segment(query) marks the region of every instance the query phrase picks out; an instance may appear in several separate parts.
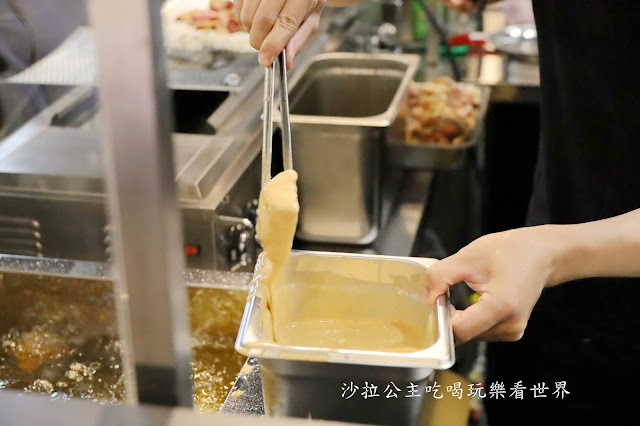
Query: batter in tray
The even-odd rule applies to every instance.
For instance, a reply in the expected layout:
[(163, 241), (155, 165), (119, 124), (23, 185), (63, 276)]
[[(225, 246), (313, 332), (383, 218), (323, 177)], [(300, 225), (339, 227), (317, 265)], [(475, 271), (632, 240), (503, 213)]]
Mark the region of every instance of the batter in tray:
[[(397, 297), (398, 286), (381, 286), (378, 282), (380, 277), (372, 276), (365, 280), (355, 278), (369, 275), (377, 267), (373, 264), (367, 265), (352, 264), (354, 274), (338, 274), (333, 271), (316, 271), (310, 274), (288, 273), (286, 267), (289, 260), (298, 218), (299, 208), (297, 193), (297, 173), (291, 169), (277, 175), (263, 187), (259, 200), (257, 232), (264, 250), (258, 261), (254, 278), (254, 285), (271, 317), (271, 331), (274, 342), (296, 346), (321, 347), (398, 352), (411, 352), (420, 350), (424, 342), (424, 328), (405, 318), (398, 318), (393, 312), (423, 311), (421, 299), (414, 300), (410, 297)], [(376, 312), (365, 312), (351, 307), (363, 304), (380, 307)], [(399, 306), (390, 306), (391, 302)]]

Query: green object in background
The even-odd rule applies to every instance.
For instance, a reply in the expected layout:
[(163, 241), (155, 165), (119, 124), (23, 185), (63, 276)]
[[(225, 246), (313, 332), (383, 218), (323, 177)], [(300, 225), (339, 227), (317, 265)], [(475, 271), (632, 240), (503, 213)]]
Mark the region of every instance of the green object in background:
[(425, 13), (420, 4), (416, 1), (412, 0), (412, 17), (413, 37), (415, 41), (421, 41), (426, 40), (429, 30), (429, 22), (427, 17)]
[[(470, 46), (468, 45), (458, 45), (456, 46), (452, 46), (451, 51), (452, 55), (455, 56), (463, 56), (470, 52)], [(445, 46), (441, 45), (439, 49), (440, 54), (444, 56), (448, 55), (447, 54), (447, 50)]]

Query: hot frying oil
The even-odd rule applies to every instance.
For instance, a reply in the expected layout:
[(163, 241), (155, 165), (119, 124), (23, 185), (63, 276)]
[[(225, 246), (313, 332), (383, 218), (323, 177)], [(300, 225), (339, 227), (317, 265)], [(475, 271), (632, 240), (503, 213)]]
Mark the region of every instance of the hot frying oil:
[[(48, 394), (55, 399), (82, 398), (103, 402), (117, 403), (124, 399), (124, 386), (121, 368), (120, 343), (118, 339), (112, 285), (108, 281), (62, 278), (24, 274), (2, 273), (0, 277), (0, 389), (12, 389)], [(192, 374), (195, 406), (199, 411), (218, 412), (246, 359), (235, 352), (233, 347), (246, 299), (246, 291), (211, 288), (189, 288), (190, 321), (192, 333)]]

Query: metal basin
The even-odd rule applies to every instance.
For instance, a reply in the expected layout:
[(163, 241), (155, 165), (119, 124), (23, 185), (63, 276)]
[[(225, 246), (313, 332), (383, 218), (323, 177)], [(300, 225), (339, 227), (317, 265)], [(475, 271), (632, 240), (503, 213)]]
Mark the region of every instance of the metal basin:
[[(381, 55), (333, 53), (315, 56), (292, 80), (291, 101), (291, 124), (295, 167), (299, 174), (299, 195), (301, 206), (297, 238), (308, 241), (365, 245), (375, 240), (380, 223), (380, 199), (383, 132), (396, 118), (403, 95), (417, 68), (418, 57), (413, 55)], [(277, 113), (274, 120), (280, 119)]]
[[(9, 389), (47, 394), (56, 399), (80, 398), (113, 403), (126, 400), (123, 370), (121, 366), (120, 341), (117, 330), (114, 297), (109, 265), (100, 263), (0, 255), (0, 390)], [(218, 412), (244, 362), (244, 358), (233, 349), (251, 274), (200, 270), (185, 270), (184, 279), (188, 289), (192, 348), (192, 374), (195, 408), (202, 412)], [(140, 388), (141, 399), (151, 400), (157, 397), (157, 389)]]
[[(235, 348), (244, 355), (258, 358), (261, 370), (265, 409), (270, 415), (279, 416), (312, 417), (317, 419), (377, 424), (413, 425), (417, 421), (423, 401), (422, 397), (408, 398), (386, 398), (387, 386), (393, 391), (392, 384), (405, 392), (411, 386), (424, 390), (424, 386), (431, 380), (435, 369), (447, 369), (454, 363), (454, 353), (448, 294), (441, 296), (434, 307), (414, 301), (422, 300), (424, 289), (424, 273), (433, 260), (382, 256), (369, 256), (341, 253), (294, 252), (287, 269), (280, 279), (286, 280), (284, 288), (293, 293), (303, 286), (317, 286), (318, 282), (305, 282), (298, 277), (312, 271), (325, 268), (336, 274), (337, 280), (323, 283), (336, 289), (333, 300), (337, 301), (330, 310), (324, 311), (322, 296), (306, 301), (295, 294), (278, 302), (298, 311), (331, 321), (332, 312), (346, 312), (352, 316), (394, 318), (408, 321), (423, 331), (420, 349), (410, 352), (394, 352), (379, 350), (367, 350), (339, 349), (274, 342), (272, 317), (259, 289), (248, 299)], [(343, 292), (356, 292), (361, 302), (358, 306), (339, 306), (345, 298)], [(371, 401), (362, 397), (365, 382), (378, 387), (377, 392), (380, 396)], [(359, 388), (354, 398), (345, 398), (343, 393), (352, 383)], [(385, 304), (373, 303), (372, 295), (378, 292), (384, 295)], [(345, 285), (349, 280), (360, 283), (346, 290)], [(330, 291), (324, 297), (333, 298)], [(378, 276), (377, 280), (371, 281), (371, 276)]]

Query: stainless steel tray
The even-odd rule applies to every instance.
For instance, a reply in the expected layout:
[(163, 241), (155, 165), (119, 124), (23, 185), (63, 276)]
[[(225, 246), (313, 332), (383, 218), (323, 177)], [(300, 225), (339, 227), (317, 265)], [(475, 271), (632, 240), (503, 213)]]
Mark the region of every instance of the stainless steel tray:
[(448, 145), (424, 143), (404, 143), (404, 121), (400, 118), (396, 120), (388, 130), (386, 135), (385, 158), (389, 164), (407, 169), (448, 170), (460, 168), (465, 164), (469, 151), (479, 144), (484, 135), (484, 121), (490, 97), (490, 88), (483, 86), (479, 86), (482, 96), (477, 125), (467, 142), (457, 145)]
[[(373, 401), (366, 400), (358, 393), (357, 398), (346, 399), (341, 395), (345, 387), (352, 383), (360, 387), (366, 382), (377, 386), (381, 395), (392, 381), (400, 390), (415, 385), (422, 389), (433, 377), (434, 369), (448, 369), (454, 362), (453, 338), (451, 325), (449, 295), (439, 296), (436, 306), (425, 306), (431, 319), (424, 326), (433, 331), (425, 348), (416, 352), (400, 353), (287, 345), (273, 341), (270, 316), (265, 301), (260, 296), (261, 292), (252, 286), (236, 343), (236, 350), (245, 355), (258, 358), (262, 380), (265, 409), (268, 414), (278, 416), (308, 417), (326, 420), (349, 421), (370, 424), (387, 424), (406, 425), (415, 424), (422, 405), (422, 398), (387, 398), (383, 395)], [(340, 269), (349, 270), (348, 279), (365, 279), (358, 274), (379, 276), (380, 286), (388, 286), (387, 280), (393, 278), (395, 294), (399, 299), (417, 296), (417, 280), (434, 260), (414, 258), (336, 253), (294, 251), (288, 268), (295, 273), (331, 266), (330, 270), (340, 275)], [(351, 268), (347, 265), (335, 265), (331, 262), (338, 259), (350, 262), (369, 262), (367, 268)], [(358, 309), (382, 309), (382, 306), (366, 306), (366, 293), (359, 289), (363, 303)], [(387, 307), (399, 306), (390, 301)], [(308, 262), (313, 256), (318, 262)]]
[[(60, 193), (81, 193), (104, 194), (103, 163), (98, 135), (92, 130), (73, 128), (46, 127), (34, 133), (14, 150), (0, 150), (0, 187), (38, 191), (54, 191)], [(232, 147), (236, 139), (216, 136), (173, 133), (175, 152), (174, 164), (179, 198), (183, 200), (200, 200), (206, 196), (224, 170), (222, 166), (236, 154)]]
[[(302, 241), (360, 245), (371, 244), (377, 237), (380, 225), (381, 151), (383, 144), (384, 129), (392, 123), (396, 116), (403, 96), (416, 71), (419, 58), (415, 55), (330, 53), (315, 56), (301, 68), (292, 81), (290, 118), (295, 168), (299, 172), (298, 189), (301, 208), (296, 236)], [(274, 110), (274, 120), (280, 121), (280, 113)]]

